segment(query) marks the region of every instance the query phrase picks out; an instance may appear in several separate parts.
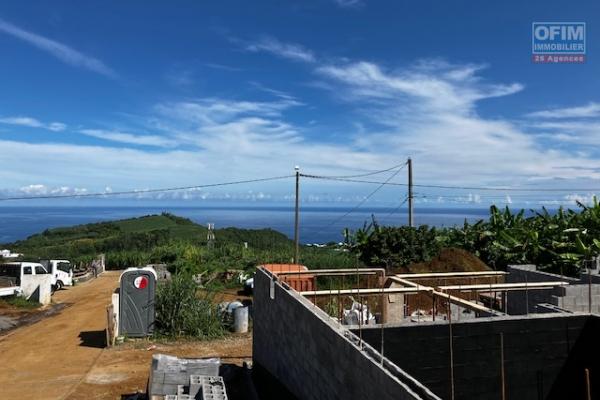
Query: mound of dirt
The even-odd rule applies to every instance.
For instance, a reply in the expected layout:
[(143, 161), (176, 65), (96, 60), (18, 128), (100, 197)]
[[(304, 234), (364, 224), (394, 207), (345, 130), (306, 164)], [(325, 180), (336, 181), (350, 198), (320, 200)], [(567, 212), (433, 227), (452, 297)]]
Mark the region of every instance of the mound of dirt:
[(454, 248), (446, 248), (441, 250), (439, 255), (428, 262), (414, 263), (398, 272), (405, 273), (417, 273), (440, 272), (463, 272), (486, 271), (492, 270), (477, 257), (470, 253), (462, 249)]

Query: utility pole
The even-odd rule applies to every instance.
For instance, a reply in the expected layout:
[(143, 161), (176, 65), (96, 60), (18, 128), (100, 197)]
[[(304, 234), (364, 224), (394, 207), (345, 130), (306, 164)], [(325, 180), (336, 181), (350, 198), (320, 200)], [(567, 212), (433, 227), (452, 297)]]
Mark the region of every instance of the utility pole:
[(296, 176), (295, 199), (295, 218), (294, 241), (295, 251), (294, 256), (294, 264), (299, 264), (299, 189), (300, 167), (298, 166), (295, 167)]
[(214, 246), (215, 237), (214, 232), (214, 223), (207, 223), (207, 229), (208, 227), (207, 234), (207, 247), (209, 248), (213, 248)]
[(410, 157), (409, 157), (407, 162), (408, 166), (408, 206), (409, 210), (408, 211), (409, 227), (414, 227), (413, 203), (413, 189), (412, 166), (412, 161)]

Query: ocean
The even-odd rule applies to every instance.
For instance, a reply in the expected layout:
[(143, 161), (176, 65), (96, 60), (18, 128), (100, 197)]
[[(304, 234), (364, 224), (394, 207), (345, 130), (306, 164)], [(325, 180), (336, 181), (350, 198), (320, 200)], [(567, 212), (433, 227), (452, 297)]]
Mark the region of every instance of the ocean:
[[(294, 209), (289, 206), (254, 205), (200, 206), (54, 206), (0, 207), (0, 243), (8, 243), (22, 239), (50, 228), (70, 226), (87, 223), (122, 219), (166, 212), (188, 218), (200, 224), (214, 223), (216, 228), (234, 227), (243, 228), (270, 228), (282, 232), (292, 239), (294, 228)], [(380, 224), (391, 225), (407, 225), (407, 213), (405, 209), (397, 212), (392, 208), (377, 207), (373, 208), (365, 207), (345, 215), (352, 207), (307, 205), (301, 207), (300, 218), (300, 238), (302, 243), (323, 243), (343, 240), (342, 232), (344, 228), (356, 229), (362, 227), (365, 222), (370, 222), (372, 214)], [(415, 209), (415, 225), (425, 224), (439, 227), (461, 225), (465, 220), (474, 221), (488, 218), (488, 208), (428, 208)]]

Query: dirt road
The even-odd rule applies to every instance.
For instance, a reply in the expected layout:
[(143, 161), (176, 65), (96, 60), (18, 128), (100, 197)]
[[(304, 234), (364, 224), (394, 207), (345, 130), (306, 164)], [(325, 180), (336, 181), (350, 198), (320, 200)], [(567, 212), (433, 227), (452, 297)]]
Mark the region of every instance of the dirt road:
[(32, 325), (20, 328), (0, 338), (0, 389), (2, 398), (63, 399), (70, 395), (83, 380), (101, 354), (105, 345), (106, 307), (110, 301), (111, 294), (118, 284), (119, 272), (109, 271), (96, 279), (59, 292), (54, 295), (54, 301), (73, 304), (60, 313), (42, 320)]

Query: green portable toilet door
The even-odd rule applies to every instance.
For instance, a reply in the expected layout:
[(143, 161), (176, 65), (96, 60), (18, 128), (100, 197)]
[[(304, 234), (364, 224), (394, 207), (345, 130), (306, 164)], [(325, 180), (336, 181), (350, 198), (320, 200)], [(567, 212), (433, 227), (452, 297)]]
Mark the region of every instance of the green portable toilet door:
[(131, 337), (143, 337), (152, 334), (154, 326), (155, 306), (154, 302), (156, 285), (154, 274), (146, 270), (125, 271), (121, 277), (120, 293), (119, 328), (120, 335)]

